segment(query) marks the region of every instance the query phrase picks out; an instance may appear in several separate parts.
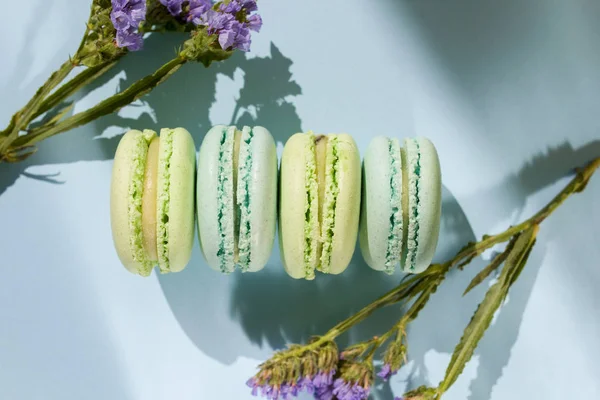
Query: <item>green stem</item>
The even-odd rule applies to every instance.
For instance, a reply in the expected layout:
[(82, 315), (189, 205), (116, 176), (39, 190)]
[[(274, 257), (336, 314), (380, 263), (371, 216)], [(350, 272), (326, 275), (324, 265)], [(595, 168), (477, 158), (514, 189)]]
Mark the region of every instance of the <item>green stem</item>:
[(412, 286), (416, 282), (422, 277), (419, 274), (408, 279), (376, 300), (372, 303), (368, 305), (352, 316), (341, 322), (329, 330), (323, 337), (325, 341), (334, 339), (346, 331), (353, 326), (362, 321), (372, 314), (373, 312), (382, 307), (396, 303), (399, 299), (404, 291), (408, 291)]
[(103, 63), (93, 67), (86, 68), (81, 72), (50, 95), (43, 101), (38, 110), (33, 116), (32, 120), (35, 119), (44, 113), (48, 111), (73, 94), (105, 73), (117, 63), (118, 58), (113, 61)]
[(71, 72), (74, 67), (72, 59), (60, 65), (62, 66), (50, 76), (47, 80), (37, 91), (27, 104), (13, 116), (7, 129), (0, 134), (6, 137), (0, 143), (0, 155), (5, 153), (12, 143), (18, 136), (21, 131), (24, 130), (38, 110), (43, 101), (54, 88), (65, 79), (67, 75)]
[[(583, 189), (600, 164), (600, 156), (580, 170), (567, 186), (544, 207), (537, 213), (529, 219), (494, 236), (486, 236), (482, 241), (471, 244), (460, 250), (454, 258), (442, 264), (431, 265), (428, 270), (421, 274), (413, 276), (368, 305), (352, 316), (341, 322), (328, 331), (322, 338), (321, 343), (335, 338), (366, 318), (379, 308), (395, 303), (404, 299), (406, 295), (414, 296), (417, 292), (421, 294), (397, 325), (406, 324), (416, 318), (420, 310), (424, 307), (447, 273), (452, 267), (457, 266), (463, 259), (479, 254), (497, 244), (505, 242), (515, 235), (533, 226), (538, 225), (554, 212), (567, 198)], [(425, 281), (435, 276), (435, 281), (425, 283)], [(413, 284), (417, 291), (409, 290)]]
[(78, 127), (94, 120), (100, 117), (114, 112), (134, 101), (150, 91), (164, 81), (187, 61), (185, 58), (178, 56), (164, 65), (152, 74), (145, 77), (132, 84), (129, 88), (101, 102), (95, 106), (87, 110), (72, 116), (60, 122), (53, 126), (36, 130), (29, 135), (23, 136), (23, 140), (18, 143), (20, 147), (26, 147), (34, 145), (40, 141), (65, 131)]
[(509, 241), (513, 236), (541, 223), (547, 218), (568, 198), (573, 194), (583, 190), (591, 177), (600, 165), (600, 156), (592, 161), (586, 166), (578, 170), (577, 174), (563, 190), (558, 194), (544, 207), (533, 216), (527, 220), (510, 228), (503, 232), (492, 236), (485, 236), (480, 242), (469, 245), (463, 249), (451, 260), (443, 265), (449, 269), (458, 264), (461, 260), (481, 254), (486, 250), (497, 244)]

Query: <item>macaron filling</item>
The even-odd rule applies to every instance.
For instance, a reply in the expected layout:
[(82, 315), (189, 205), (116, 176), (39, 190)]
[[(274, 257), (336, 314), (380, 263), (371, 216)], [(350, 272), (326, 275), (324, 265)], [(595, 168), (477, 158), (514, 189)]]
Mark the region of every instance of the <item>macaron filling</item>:
[(239, 148), (239, 160), (238, 175), (236, 199), (237, 199), (237, 210), (236, 212), (239, 216), (238, 230), (239, 234), (238, 243), (238, 264), (242, 272), (246, 272), (250, 269), (251, 255), (251, 203), (250, 194), (252, 178), (252, 171), (253, 163), (251, 153), (252, 141), (254, 134), (251, 128), (245, 127), (241, 135), (241, 145)]
[(339, 178), (339, 138), (335, 135), (314, 135), (313, 132), (308, 132), (309, 138), (306, 151), (305, 184), (306, 195), (304, 231), (305, 239), (304, 256), (305, 278), (310, 280), (315, 278), (315, 269), (325, 273), (330, 273), (331, 257), (332, 253), (336, 206), (339, 192), (338, 182)]
[(154, 265), (154, 263), (149, 257), (144, 245), (143, 225), (142, 212), (144, 181), (147, 157), (149, 144), (156, 135), (156, 133), (150, 130), (144, 130), (143, 135), (139, 136), (132, 161), (132, 169), (129, 186), (129, 198), (128, 209), (130, 236), (130, 246), (132, 250), (133, 259), (138, 265), (137, 273), (142, 276), (149, 276)]
[(325, 182), (319, 182), (319, 186), (324, 185), (324, 197), (320, 197), (319, 201), (322, 203), (321, 220), (321, 236), (322, 250), (318, 270), (325, 273), (330, 273), (331, 259), (335, 221), (335, 215), (337, 200), (339, 193), (338, 179), (339, 175), (339, 138), (335, 135), (331, 135), (327, 142), (325, 168)]
[(306, 157), (305, 182), (306, 199), (305, 204), (305, 216), (304, 231), (305, 241), (304, 256), (305, 278), (310, 280), (315, 278), (315, 265), (317, 258), (319, 231), (319, 185), (318, 181), (316, 149), (315, 142), (318, 138), (314, 138), (313, 132), (309, 132), (310, 140), (307, 141)]
[(416, 259), (419, 240), (419, 215), (420, 193), (421, 157), (420, 149), (418, 141), (414, 139), (406, 139), (405, 144), (406, 152), (408, 155), (406, 170), (408, 175), (408, 194), (406, 214), (408, 222), (406, 249), (406, 254), (404, 264), (410, 271), (414, 271), (416, 266)]
[(158, 168), (159, 181), (161, 185), (157, 190), (157, 251), (160, 273), (166, 273), (170, 271), (169, 262), (168, 246), (169, 240), (169, 214), (170, 192), (170, 166), (173, 153), (173, 129), (162, 129), (160, 138)]
[(401, 152), (399, 143), (397, 139), (388, 139), (388, 155), (390, 162), (390, 198), (391, 212), (389, 220), (390, 224), (385, 262), (385, 272), (389, 274), (393, 273), (397, 264), (401, 260), (403, 239), (402, 196), (402, 180)]
[(221, 137), (219, 151), (217, 200), (218, 208), (218, 213), (217, 217), (218, 221), (219, 247), (217, 254), (220, 260), (220, 271), (226, 273), (232, 273), (235, 265), (234, 260), (235, 253), (234, 214), (233, 204), (234, 194), (233, 172), (235, 128), (224, 128)]
[(143, 242), (148, 259), (154, 262), (158, 261), (157, 248), (157, 185), (158, 161), (160, 140), (159, 137), (154, 137), (148, 147), (144, 178), (142, 202), (142, 220)]

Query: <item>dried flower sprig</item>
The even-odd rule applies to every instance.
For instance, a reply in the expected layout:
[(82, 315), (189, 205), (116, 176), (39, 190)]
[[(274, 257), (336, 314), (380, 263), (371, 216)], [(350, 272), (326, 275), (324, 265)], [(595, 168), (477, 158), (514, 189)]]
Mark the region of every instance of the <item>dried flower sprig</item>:
[[(0, 162), (16, 162), (24, 159), (36, 152), (36, 144), (49, 137), (85, 124), (95, 119), (118, 110), (152, 90), (167, 79), (187, 61), (197, 61), (208, 67), (212, 62), (225, 60), (237, 49), (248, 51), (251, 43), (250, 30), (259, 31), (263, 22), (257, 12), (256, 0), (227, 0), (214, 3), (210, 0), (177, 1), (153, 0), (93, 0), (89, 19), (80, 46), (72, 57), (54, 72), (23, 108), (13, 115), (7, 128), (0, 132)], [(78, 114), (66, 117), (72, 108), (72, 104), (62, 104), (66, 99), (113, 67), (119, 59), (130, 51), (140, 50), (143, 45), (143, 33), (168, 30), (190, 32), (191, 36), (173, 59), (151, 74), (134, 83), (123, 91)], [(58, 87), (77, 66), (87, 67), (69, 81)], [(46, 114), (36, 127), (31, 122)]]
[[(434, 264), (421, 274), (407, 277), (399, 285), (347, 319), (332, 328), (322, 336), (303, 346), (293, 344), (289, 350), (278, 353), (262, 365), (259, 372), (250, 382), (261, 384), (268, 383), (264, 377), (271, 371), (301, 362), (307, 354), (318, 352), (322, 345), (335, 346), (334, 342), (337, 337), (368, 317), (377, 309), (392, 304), (404, 304), (408, 309), (389, 331), (380, 336), (352, 345), (341, 352), (333, 367), (329, 357), (326, 371), (314, 363), (308, 377), (336, 370), (332, 385), (321, 385), (321, 390), (310, 391), (318, 399), (358, 400), (367, 398), (373, 383), (373, 357), (386, 342), (388, 346), (383, 354), (383, 366), (376, 376), (387, 381), (406, 361), (408, 338), (406, 334), (407, 325), (415, 319), (451, 269), (461, 270), (482, 253), (498, 244), (507, 243), (505, 249), (493, 258), (489, 265), (476, 275), (464, 292), (471, 290), (497, 269), (502, 268), (497, 280), (488, 290), (483, 300), (476, 310), (452, 356), (444, 378), (436, 388), (421, 387), (406, 393), (400, 400), (438, 400), (454, 383), (463, 370), (491, 322), (495, 313), (506, 298), (511, 287), (516, 281), (524, 268), (535, 243), (541, 225), (569, 196), (583, 191), (600, 164), (600, 157), (576, 171), (576, 175), (566, 187), (544, 207), (529, 219), (496, 235), (484, 235), (481, 241), (467, 244), (449, 261), (439, 264)], [(286, 380), (286, 374), (279, 374), (276, 383), (279, 387), (295, 385), (297, 375), (292, 375), (293, 380)], [(276, 397), (271, 390), (271, 399), (285, 398), (296, 395), (299, 391), (276, 392)]]
[(335, 343), (325, 338), (314, 338), (311, 343), (305, 346), (292, 345), (289, 349), (277, 353), (268, 361), (259, 366), (259, 372), (246, 383), (252, 390), (252, 394), (256, 396), (259, 392), (269, 399), (287, 398), (289, 396), (295, 396), (303, 391), (319, 396), (323, 396), (326, 390), (333, 386), (333, 378), (337, 371), (338, 357), (338, 350)]

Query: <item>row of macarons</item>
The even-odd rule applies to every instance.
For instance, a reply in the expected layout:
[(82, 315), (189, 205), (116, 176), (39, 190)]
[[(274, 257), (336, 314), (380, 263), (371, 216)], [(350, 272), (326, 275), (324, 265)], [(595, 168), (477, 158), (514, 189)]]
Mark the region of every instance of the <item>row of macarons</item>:
[(121, 138), (115, 155), (111, 185), (111, 224), (114, 244), (119, 258), (128, 271), (147, 277), (157, 265), (161, 273), (179, 272), (189, 264), (197, 226), (201, 250), (209, 266), (222, 273), (231, 273), (237, 268), (243, 272), (258, 272), (265, 266), (271, 255), (278, 221), (280, 253), (284, 270), (294, 279), (314, 279), (316, 271), (338, 275), (348, 267), (358, 241), (364, 259), (371, 268), (391, 274), (399, 266), (404, 272), (416, 273), (424, 271), (432, 260), (438, 241), (441, 211), (441, 176), (439, 160), (434, 145), (427, 138), (409, 138), (402, 140), (380, 136), (372, 138), (362, 161), (355, 140), (348, 134), (317, 135), (312, 132), (293, 134), (285, 144), (279, 163), (273, 136), (264, 127), (237, 127), (220, 125), (213, 128), (205, 135), (198, 154), (191, 134), (183, 128), (162, 129), (159, 135), (151, 130), (131, 130)]

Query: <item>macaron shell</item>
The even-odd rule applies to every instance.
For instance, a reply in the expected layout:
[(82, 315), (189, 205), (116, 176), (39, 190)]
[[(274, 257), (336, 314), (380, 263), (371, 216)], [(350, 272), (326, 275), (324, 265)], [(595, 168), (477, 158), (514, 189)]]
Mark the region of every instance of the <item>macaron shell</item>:
[[(314, 140), (312, 135), (299, 133), (290, 137), (285, 145), (281, 160), (280, 183), (279, 220), (279, 240), (281, 256), (285, 270), (294, 279), (306, 278), (305, 257), (305, 226), (306, 204), (307, 198), (305, 181), (306, 175), (306, 157), (312, 157), (309, 141)], [(318, 234), (318, 219), (310, 229)]]
[(348, 134), (338, 134), (338, 164), (337, 179), (339, 191), (335, 208), (335, 218), (330, 269), (329, 274), (339, 274), (345, 270), (349, 264), (354, 252), (356, 244), (360, 211), (361, 181), (360, 155), (355, 140)]
[[(252, 160), (250, 188), (249, 196), (250, 202), (250, 263), (248, 271), (253, 272), (261, 270), (266, 264), (272, 252), (275, 234), (277, 209), (277, 157), (275, 143), (272, 136), (268, 130), (262, 127), (253, 127), (252, 132), (253, 136), (249, 145), (245, 143), (241, 144), (248, 146)], [(251, 128), (245, 127), (243, 133), (249, 132)], [(239, 176), (243, 175), (241, 170)]]
[(441, 192), (442, 188), (441, 179), (441, 170), (437, 152), (432, 142), (428, 139), (419, 137), (415, 139), (418, 143), (420, 154), (420, 177), (418, 180), (419, 189), (418, 222), (419, 229), (418, 236), (418, 245), (416, 250), (415, 265), (414, 270), (408, 270), (406, 265), (404, 269), (406, 272), (419, 273), (425, 271), (431, 263), (434, 256), (438, 241), (439, 236), (441, 213)]
[[(222, 125), (216, 125), (206, 135), (201, 145), (198, 160), (197, 183), (197, 213), (199, 236), (201, 249), (208, 264), (211, 268), (217, 271), (221, 271), (221, 258), (217, 256), (221, 236), (219, 230), (219, 223), (218, 219), (219, 209), (219, 198), (218, 194), (219, 178), (219, 164), (221, 140), (223, 133), (229, 127)], [(227, 239), (231, 241), (230, 245), (233, 246), (233, 229), (231, 237)], [(230, 201), (233, 208), (233, 198), (226, 200)]]
[(363, 257), (368, 265), (375, 270), (384, 271), (386, 259), (388, 238), (390, 233), (390, 216), (392, 212), (390, 179), (391, 181), (391, 162), (389, 152), (389, 138), (382, 136), (378, 136), (372, 140), (367, 149), (364, 157), (363, 168), (362, 196), (359, 239), (359, 243)]
[[(148, 144), (143, 133), (138, 130), (131, 130), (122, 137), (118, 145), (115, 155), (112, 172), (110, 200), (110, 210), (112, 237), (117, 254), (121, 262), (129, 272), (145, 276), (149, 274), (144, 265), (135, 260), (131, 242), (133, 233), (131, 227), (129, 209), (131, 198), (130, 187), (137, 163), (141, 164), (142, 171), (144, 167)], [(139, 218), (139, 224), (141, 228), (141, 212)], [(139, 194), (141, 206), (141, 190)]]
[[(170, 194), (168, 223), (169, 237), (168, 242), (169, 268), (170, 272), (178, 272), (184, 269), (189, 262), (194, 242), (194, 185), (196, 161), (195, 145), (191, 134), (183, 128), (177, 128), (173, 130), (172, 155), (170, 159), (170, 181), (169, 190)], [(166, 166), (159, 164), (159, 169)]]

